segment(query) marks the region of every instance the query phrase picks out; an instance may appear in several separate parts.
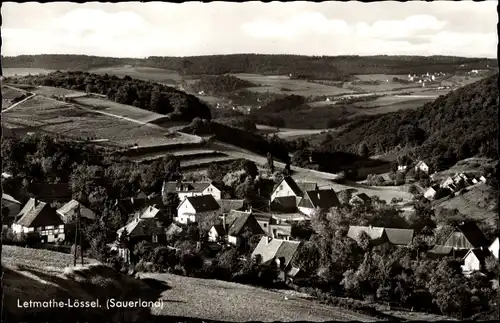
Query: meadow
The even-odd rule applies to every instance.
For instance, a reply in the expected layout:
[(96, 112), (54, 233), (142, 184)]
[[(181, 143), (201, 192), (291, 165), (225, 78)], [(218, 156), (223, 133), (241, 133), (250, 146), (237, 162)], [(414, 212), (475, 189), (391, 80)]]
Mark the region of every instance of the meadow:
[(292, 94), (304, 96), (312, 96), (335, 95), (352, 93), (354, 91), (351, 90), (330, 85), (308, 82), (304, 80), (291, 79), (289, 76), (281, 75), (268, 76), (256, 74), (238, 73), (239, 74), (231, 74), (236, 77), (260, 85), (257, 87), (252, 87), (248, 88), (249, 91), (260, 92), (270, 92), (282, 94)]
[(2, 114), (2, 123), (9, 128), (17, 128), (19, 133), (38, 132), (77, 139), (82, 137), (87, 138), (108, 139), (110, 144), (126, 147), (170, 144), (175, 141), (183, 141), (190, 140), (183, 137), (179, 139), (173, 138), (168, 131), (156, 126), (144, 125), (91, 111), (69, 104), (36, 95), (31, 99)]
[(44, 69), (38, 68), (2, 68), (2, 76), (6, 77), (17, 76), (22, 76), (40, 74), (47, 74), (51, 72), (53, 72), (53, 70)]
[(186, 77), (181, 76), (178, 72), (164, 69), (148, 67), (139, 67), (127, 65), (127, 66), (106, 67), (90, 69), (88, 72), (98, 74), (104, 74), (115, 75), (119, 77), (129, 76), (133, 78), (144, 80), (152, 81), (168, 85), (174, 85), (182, 82)]
[[(31, 92), (41, 95), (46, 96), (69, 97), (67, 98), (72, 97), (84, 96), (87, 94), (82, 92), (61, 88), (46, 86), (39, 86), (32, 89)], [(17, 83), (16, 86), (17, 88)]]

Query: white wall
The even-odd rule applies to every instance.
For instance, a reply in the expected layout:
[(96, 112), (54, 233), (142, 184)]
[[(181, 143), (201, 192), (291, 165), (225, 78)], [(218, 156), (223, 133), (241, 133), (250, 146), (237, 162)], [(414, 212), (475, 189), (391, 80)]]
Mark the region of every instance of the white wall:
[(208, 186), (200, 195), (212, 195), (216, 200), (220, 200), (221, 198), (221, 191), (214, 186), (212, 185)]
[(234, 236), (228, 236), (228, 243), (232, 244), (236, 246), (238, 242), (238, 238)]
[(48, 242), (55, 242), (58, 240), (65, 240), (65, 234), (64, 225), (54, 226), (39, 227), (35, 229), (36, 228), (30, 227), (25, 227), (18, 224), (13, 224), (12, 227), (13, 232), (17, 234), (33, 232), (37, 231), (42, 237), (46, 237)]
[(498, 259), (499, 257), (499, 241), (497, 238), (494, 243), (489, 247), (490, 252)]
[(309, 216), (312, 216), (315, 211), (315, 209), (313, 208), (302, 207), (298, 207), (299, 211)]
[(214, 227), (212, 227), (208, 234), (208, 241), (212, 242), (216, 242), (219, 238), (219, 236), (217, 232)]
[(424, 193), (424, 197), (428, 199), (433, 199), (435, 195), (436, 192), (433, 190), (428, 190)]
[(472, 252), (467, 256), (469, 257), (465, 258), (463, 267), (462, 267), (464, 271), (469, 272), (477, 270), (480, 270), (480, 263), (479, 261)]
[(297, 196), (295, 194), (289, 186), (284, 180), (276, 189), (273, 193), (271, 197), (271, 201), (278, 197)]

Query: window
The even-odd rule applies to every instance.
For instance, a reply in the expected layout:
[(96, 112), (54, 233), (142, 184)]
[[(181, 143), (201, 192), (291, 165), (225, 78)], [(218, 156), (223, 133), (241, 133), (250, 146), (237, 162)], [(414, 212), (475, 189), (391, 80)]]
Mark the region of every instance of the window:
[(267, 227), (267, 223), (264, 223), (263, 225), (266, 229)]
[(57, 239), (58, 238), (58, 234), (55, 234), (54, 237), (54, 239)]
[(59, 229), (64, 229), (64, 225), (59, 225)]
[(46, 226), (45, 228), (48, 230), (53, 229), (54, 229), (54, 226)]
[(159, 242), (158, 241), (158, 236), (155, 234), (153, 234), (152, 238), (152, 242), (155, 243)]

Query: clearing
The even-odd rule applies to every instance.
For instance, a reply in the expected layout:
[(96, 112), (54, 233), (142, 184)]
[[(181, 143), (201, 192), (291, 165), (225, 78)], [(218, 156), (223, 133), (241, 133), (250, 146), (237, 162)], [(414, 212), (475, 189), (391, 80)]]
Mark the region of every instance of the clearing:
[(284, 300), (285, 294), (251, 286), (222, 281), (201, 279), (165, 274), (141, 273), (139, 278), (150, 278), (167, 283), (171, 289), (163, 292), (160, 297), (164, 300), (164, 308), (152, 308), (152, 316), (159, 316), (170, 315), (178, 317), (191, 317), (203, 319), (234, 322), (257, 321), (271, 322), (276, 321), (329, 321), (333, 320), (370, 322), (376, 319), (342, 309), (324, 305), (295, 296), (288, 295), (288, 300)]

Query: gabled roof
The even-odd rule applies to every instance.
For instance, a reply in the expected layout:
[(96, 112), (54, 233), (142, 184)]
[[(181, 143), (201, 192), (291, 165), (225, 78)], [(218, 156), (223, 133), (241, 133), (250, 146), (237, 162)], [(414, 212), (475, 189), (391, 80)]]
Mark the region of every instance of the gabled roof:
[(451, 257), (463, 259), (466, 254), (467, 254), (469, 250), (465, 249), (454, 249), (453, 247), (441, 245), (435, 245), (434, 248), (428, 251), (427, 254), (432, 257), (446, 257), (450, 256)]
[(50, 207), (47, 203), (39, 201), (35, 201), (32, 197), (26, 204), (20, 212), (16, 224), (26, 227), (34, 227), (65, 224), (57, 214), (55, 210)]
[(415, 167), (420, 167), (422, 165), (428, 166), (424, 161), (420, 160), (416, 165)]
[(218, 235), (221, 236), (225, 235), (225, 231), (223, 225), (216, 224), (218, 225), (213, 225), (213, 227)]
[(252, 232), (255, 234), (263, 234), (264, 232), (261, 228), (257, 221), (250, 212), (245, 214), (238, 217), (234, 220), (229, 227), (228, 231), (228, 235), (233, 236), (237, 236), (243, 233), (243, 229), (248, 226), (248, 227), (257, 232)]
[(363, 232), (367, 233), (369, 237), (373, 240), (379, 239), (383, 237), (384, 232), (384, 228), (379, 227), (357, 226), (350, 226), (348, 232), (347, 236), (354, 240), (359, 242), (359, 239), (362, 233)]
[(165, 230), (166, 235), (171, 235), (180, 233), (184, 230), (176, 224), (174, 223), (173, 223), (167, 228), (166, 232)]
[(274, 259), (285, 258), (285, 268), (289, 265), (293, 258), (296, 254), (300, 245), (300, 241), (290, 241), (278, 239), (273, 239), (266, 237), (262, 237), (257, 246), (252, 253), (252, 258), (259, 254), (262, 258), (262, 264), (266, 264), (270, 262)]
[(130, 214), (143, 210), (146, 206), (146, 199), (145, 199), (124, 198), (115, 202), (115, 204), (120, 210), (126, 214)]
[(143, 212), (140, 217), (142, 218), (140, 219), (151, 219), (155, 218), (159, 215), (161, 211), (157, 208), (153, 206), (148, 206)]
[(299, 204), (300, 207), (303, 201), (307, 199), (311, 202), (313, 208), (328, 209), (335, 206), (339, 206), (340, 202), (334, 190), (332, 189), (325, 190), (319, 190), (307, 191), (303, 199)]
[(301, 197), (303, 196), (303, 192), (300, 188), (298, 184), (294, 181), (292, 177), (284, 177), (282, 181), (276, 185), (273, 191), (273, 193), (275, 192), (278, 187), (284, 183), (286, 183), (290, 188), (294, 194), (295, 196), (299, 196)]
[(482, 248), (478, 248), (474, 249), (470, 249), (467, 253), (463, 258), (464, 260), (472, 254), (478, 259), (481, 264), (484, 264), (486, 258), (491, 255), (490, 251), (489, 250), (485, 248), (481, 249)]
[(286, 236), (291, 236), (292, 226), (291, 224), (286, 224), (270, 224), (270, 228), (274, 234), (274, 230), (276, 230), (276, 233), (279, 234)]
[(92, 220), (96, 219), (95, 213), (94, 212), (83, 205), (78, 201), (73, 199), (57, 210), (57, 212), (63, 219), (63, 221), (71, 219), (76, 219), (78, 210), (79, 206), (80, 208), (80, 216), (83, 218), (91, 219)]
[[(488, 246), (489, 244), (486, 238), (483, 233), (475, 223), (471, 222), (467, 222), (457, 226), (454, 232), (458, 231), (462, 233), (464, 236), (474, 248), (479, 248), (483, 246)], [(454, 233), (452, 232), (450, 235)]]
[(16, 204), (21, 205), (21, 202), (15, 199), (15, 198), (8, 194), (2, 193), (2, 205), (5, 202), (13, 203)]
[(125, 229), (130, 237), (147, 236), (154, 234), (164, 234), (164, 229), (157, 224), (156, 220), (149, 218), (145, 219), (139, 218), (134, 218), (133, 220), (123, 227), (116, 231), (120, 236)]
[(365, 193), (360, 193), (353, 196), (354, 199), (355, 197), (359, 198), (365, 203), (367, 203), (371, 201), (371, 198)]
[(190, 196), (186, 197), (184, 201), (180, 203), (179, 208), (184, 202), (189, 202), (197, 212), (202, 212), (219, 210), (220, 206), (212, 195), (202, 195), (200, 196)]
[(407, 229), (385, 228), (384, 227), (385, 232), (390, 243), (394, 245), (407, 245), (412, 242), (414, 233), (414, 230)]
[(317, 190), (318, 188), (317, 183), (313, 182), (297, 182), (297, 186), (299, 187), (302, 192), (311, 191)]
[(277, 197), (272, 201), (271, 206), (271, 210), (280, 211), (285, 211), (290, 210), (292, 211), (296, 209), (297, 205), (297, 197), (293, 196), (284, 196), (282, 197)]

